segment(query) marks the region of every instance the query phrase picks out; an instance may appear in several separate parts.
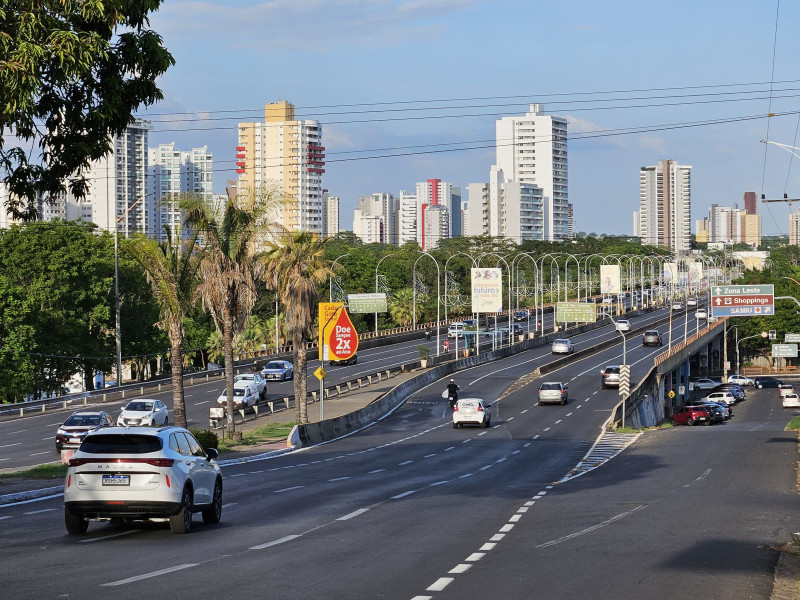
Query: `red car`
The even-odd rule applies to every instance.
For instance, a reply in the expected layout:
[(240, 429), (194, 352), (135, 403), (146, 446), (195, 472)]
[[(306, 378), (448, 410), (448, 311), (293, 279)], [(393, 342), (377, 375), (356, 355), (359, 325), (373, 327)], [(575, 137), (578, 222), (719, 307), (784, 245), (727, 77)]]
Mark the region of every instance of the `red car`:
[(699, 422), (703, 423), (707, 425), (711, 424), (712, 420), (711, 416), (705, 408), (698, 406), (686, 406), (679, 409), (673, 416), (675, 424), (693, 425)]

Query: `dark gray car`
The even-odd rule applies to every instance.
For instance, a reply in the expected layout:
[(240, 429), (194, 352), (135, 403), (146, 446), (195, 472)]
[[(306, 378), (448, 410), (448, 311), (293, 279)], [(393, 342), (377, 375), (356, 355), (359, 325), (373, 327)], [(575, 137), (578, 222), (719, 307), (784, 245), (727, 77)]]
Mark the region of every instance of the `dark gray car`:
[(662, 337), (658, 330), (648, 330), (644, 332), (642, 340), (643, 346), (659, 346), (663, 345)]

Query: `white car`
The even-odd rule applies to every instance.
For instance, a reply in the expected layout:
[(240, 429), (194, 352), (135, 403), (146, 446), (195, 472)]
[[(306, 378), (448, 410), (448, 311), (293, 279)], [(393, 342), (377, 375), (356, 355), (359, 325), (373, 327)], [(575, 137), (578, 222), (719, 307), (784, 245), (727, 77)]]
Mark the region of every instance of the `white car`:
[(783, 408), (800, 408), (800, 396), (795, 393), (783, 395), (782, 404)]
[(616, 331), (626, 332), (631, 330), (630, 321), (625, 319), (619, 319), (616, 324)]
[(671, 305), (671, 309), (674, 310), (678, 311), (683, 309), (683, 304), (680, 302), (673, 302)]
[(244, 381), (248, 382), (255, 387), (257, 393), (260, 400), (265, 400), (267, 392), (267, 383), (260, 373), (246, 373), (235, 376), (234, 382)]
[(123, 409), (118, 417), (116, 422), (118, 426), (163, 426), (167, 425), (169, 420), (167, 407), (160, 400), (154, 399), (139, 399), (130, 401)]
[(687, 299), (687, 306), (697, 306), (697, 299), (695, 298), (691, 298)]
[[(234, 409), (239, 410), (248, 408), (258, 403), (258, 395), (251, 383), (244, 381), (234, 382)], [(225, 387), (217, 399), (217, 406), (227, 407), (227, 390)]]
[(745, 376), (737, 374), (728, 375), (727, 382), (732, 383), (742, 386), (754, 386), (754, 380)]
[(703, 399), (707, 402), (723, 402), (730, 407), (736, 403), (736, 399), (734, 395), (729, 391), (722, 391), (718, 392), (713, 392)]
[(168, 521), (173, 533), (186, 534), (192, 526), (192, 513), (201, 512), (204, 523), (210, 524), (220, 522), (222, 507), (222, 476), (219, 466), (213, 461), (218, 455), (216, 449), (204, 450), (194, 436), (183, 428), (173, 426), (159, 429), (143, 427), (101, 429), (86, 436), (80, 448), (69, 461), (64, 486), (64, 512), (65, 526), (69, 534), (82, 534), (86, 532), (90, 521), (127, 520), (145, 520)]
[(720, 383), (714, 380), (706, 378), (699, 378), (694, 383), (694, 389), (703, 390), (710, 390), (716, 388)]
[(701, 308), (696, 311), (695, 315), (696, 319), (700, 320), (704, 320), (707, 319), (707, 312), (706, 310)]
[(793, 384), (787, 383), (783, 383), (778, 386), (780, 395), (782, 398), (787, 395), (795, 393), (795, 388)]
[(491, 413), (490, 404), (479, 398), (462, 398), (457, 401), (453, 411), (453, 428), (456, 429), (466, 424), (473, 424), (488, 428), (491, 422)]

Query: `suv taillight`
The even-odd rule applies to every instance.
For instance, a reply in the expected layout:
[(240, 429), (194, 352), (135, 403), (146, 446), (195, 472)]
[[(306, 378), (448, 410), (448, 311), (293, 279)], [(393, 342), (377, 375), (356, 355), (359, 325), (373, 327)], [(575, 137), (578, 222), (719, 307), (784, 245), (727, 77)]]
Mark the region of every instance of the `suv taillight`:
[(174, 459), (158, 458), (131, 458), (109, 459), (73, 458), (69, 460), (68, 467), (74, 467), (92, 463), (104, 463), (108, 464), (119, 463), (148, 464), (157, 467), (172, 467), (174, 463)]

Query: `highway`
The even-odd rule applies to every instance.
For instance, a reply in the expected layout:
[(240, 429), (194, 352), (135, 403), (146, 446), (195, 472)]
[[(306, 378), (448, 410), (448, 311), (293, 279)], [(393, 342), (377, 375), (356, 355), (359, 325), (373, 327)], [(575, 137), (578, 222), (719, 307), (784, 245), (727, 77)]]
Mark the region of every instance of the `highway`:
[[(783, 411), (774, 390), (750, 391), (733, 420), (711, 427), (684, 427), (645, 433), (616, 458), (579, 477), (566, 479), (590, 449), (618, 396), (616, 390), (600, 390), (599, 370), (607, 364), (621, 363), (620, 345), (572, 361), (545, 379), (569, 381), (569, 404), (536, 406), (534, 385), (519, 384), (548, 356), (540, 349), (458, 373), (462, 394), (493, 400), (491, 429), (453, 428), (438, 382), (414, 395), (389, 418), (352, 437), (274, 458), (224, 467), (225, 489), (221, 524), (205, 527), (197, 515), (190, 535), (174, 536), (165, 525), (91, 524), (86, 536), (68, 536), (64, 531), (61, 497), (0, 507), (6, 554), (2, 570), (5, 593), (12, 598), (91, 597), (140, 598), (145, 588), (158, 597), (231, 596), (299, 599), (322, 598), (534, 598), (769, 598), (777, 552), (771, 548), (797, 531), (795, 476), (796, 436), (782, 430), (794, 411)], [(635, 336), (626, 349), (635, 376), (645, 373), (660, 348), (643, 348)], [(582, 346), (614, 332), (595, 331), (575, 340)]]

